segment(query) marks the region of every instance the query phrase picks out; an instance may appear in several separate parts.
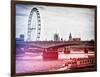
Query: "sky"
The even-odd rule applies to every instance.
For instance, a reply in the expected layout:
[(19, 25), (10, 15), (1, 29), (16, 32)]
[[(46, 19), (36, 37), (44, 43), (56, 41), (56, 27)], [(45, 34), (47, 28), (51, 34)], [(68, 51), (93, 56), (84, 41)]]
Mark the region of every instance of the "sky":
[[(27, 40), (28, 22), (30, 12), (32, 8), (36, 7), (39, 11), (41, 19), (41, 31), (40, 40), (53, 40), (54, 34), (57, 33), (59, 34), (60, 38), (63, 38), (63, 40), (68, 40), (70, 32), (71, 32), (73, 38), (81, 38), (83, 40), (89, 40), (94, 39), (94, 12), (95, 14), (94, 10), (96, 9), (88, 8), (83, 8), (67, 7), (52, 6), (36, 5), (31, 5), (17, 4), (16, 7), (16, 37), (19, 38), (20, 34), (24, 34), (25, 36), (25, 40)], [(37, 22), (36, 19), (37, 21), (36, 17), (36, 14), (34, 14), (33, 17), (33, 22)], [(34, 35), (34, 32), (33, 33)]]

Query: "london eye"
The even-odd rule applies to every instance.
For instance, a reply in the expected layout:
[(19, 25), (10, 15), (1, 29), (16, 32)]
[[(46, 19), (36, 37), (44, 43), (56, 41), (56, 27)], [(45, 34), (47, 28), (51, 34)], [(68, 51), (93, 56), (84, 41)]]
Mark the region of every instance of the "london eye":
[(40, 40), (41, 28), (41, 19), (40, 21), (41, 17), (40, 19), (40, 14), (38, 9), (34, 7), (35, 8), (32, 8), (29, 15), (28, 24), (27, 37), (27, 41), (39, 41)]

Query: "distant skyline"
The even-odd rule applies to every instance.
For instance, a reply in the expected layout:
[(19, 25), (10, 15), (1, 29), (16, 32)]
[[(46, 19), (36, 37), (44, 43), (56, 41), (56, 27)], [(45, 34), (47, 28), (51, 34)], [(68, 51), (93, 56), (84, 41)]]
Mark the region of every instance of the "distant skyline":
[(53, 38), (55, 33), (58, 33), (61, 39), (62, 37), (64, 41), (69, 39), (69, 35), (71, 31), (71, 33), (73, 38), (81, 38), (83, 40), (89, 40), (94, 39), (94, 11), (95, 13), (94, 9), (88, 8), (83, 8), (67, 7), (61, 7), (51, 6), (35, 5), (29, 5), (17, 4), (16, 7), (16, 35), (17, 39), (20, 35), (20, 34), (24, 34), (25, 36), (25, 40), (27, 40), (27, 33), (28, 23), (28, 19), (30, 12), (33, 7), (37, 7), (39, 10), (41, 18), (41, 33), (40, 40), (51, 40), (55, 39)]

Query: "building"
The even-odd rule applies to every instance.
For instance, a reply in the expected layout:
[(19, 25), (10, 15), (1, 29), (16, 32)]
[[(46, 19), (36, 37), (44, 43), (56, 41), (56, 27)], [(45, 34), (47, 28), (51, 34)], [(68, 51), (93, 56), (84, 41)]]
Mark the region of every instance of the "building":
[(69, 36), (69, 40), (67, 41), (81, 41), (81, 38), (73, 38), (70, 32)]
[(24, 34), (20, 34), (20, 37), (15, 39), (17, 40), (15, 41), (24, 41)]
[(60, 39), (59, 34), (55, 33), (54, 36), (54, 41), (60, 41)]

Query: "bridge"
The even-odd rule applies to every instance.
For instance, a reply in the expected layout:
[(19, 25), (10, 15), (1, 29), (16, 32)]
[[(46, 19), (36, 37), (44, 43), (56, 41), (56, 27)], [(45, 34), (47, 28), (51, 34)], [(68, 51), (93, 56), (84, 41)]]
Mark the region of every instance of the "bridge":
[(83, 48), (94, 49), (94, 42), (92, 41), (33, 41), (29, 42), (25, 41), (19, 41), (21, 42), (16, 42), (17, 49), (18, 48), (24, 48), (28, 49), (26, 48), (35, 49), (33, 48), (37, 49), (35, 48), (40, 49), (49, 49), (47, 50), (51, 49), (56, 50), (54, 49), (58, 50), (56, 49), (61, 48), (67, 47), (74, 48)]

